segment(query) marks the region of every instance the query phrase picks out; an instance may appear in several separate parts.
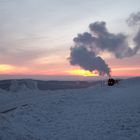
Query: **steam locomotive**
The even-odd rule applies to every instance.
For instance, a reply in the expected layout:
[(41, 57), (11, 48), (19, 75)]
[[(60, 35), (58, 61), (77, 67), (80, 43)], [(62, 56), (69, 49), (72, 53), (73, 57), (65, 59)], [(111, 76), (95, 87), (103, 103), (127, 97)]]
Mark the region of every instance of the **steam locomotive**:
[(109, 78), (108, 81), (108, 86), (112, 86), (116, 84), (118, 84), (119, 80), (116, 80), (112, 78)]

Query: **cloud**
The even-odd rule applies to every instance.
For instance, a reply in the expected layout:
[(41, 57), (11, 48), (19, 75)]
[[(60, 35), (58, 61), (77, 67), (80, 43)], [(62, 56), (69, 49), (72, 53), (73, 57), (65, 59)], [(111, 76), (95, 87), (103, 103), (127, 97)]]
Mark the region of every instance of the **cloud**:
[(131, 13), (129, 17), (126, 21), (128, 25), (128, 26), (132, 27), (136, 27), (134, 31), (135, 31), (135, 35), (133, 39), (135, 46), (133, 50), (134, 50), (134, 54), (138, 52), (139, 52), (140, 48), (140, 11), (139, 11), (135, 13)]
[(20, 50), (14, 48), (8, 49), (10, 48), (6, 48), (6, 49), (0, 52), (0, 63), (4, 64), (8, 64), (18, 66), (29, 65), (33, 60), (38, 58), (39, 57), (43, 55), (43, 52), (40, 50), (28, 50), (24, 49)]
[(98, 36), (103, 35), (104, 35), (104, 36), (108, 34), (108, 32), (106, 26), (106, 22), (102, 21), (101, 22), (97, 21), (98, 22), (91, 23), (89, 26), (90, 31), (94, 33), (94, 34)]
[(81, 44), (84, 45), (82, 44), (86, 45), (90, 45), (94, 42), (94, 38), (90, 33), (86, 32), (82, 33), (84, 34), (77, 34), (79, 35), (72, 40), (75, 42), (78, 46), (78, 44), (81, 45)]
[[(90, 48), (91, 49), (97, 54), (100, 52), (107, 51), (111, 53), (117, 58), (121, 58), (128, 57), (132, 56), (136, 54), (139, 48), (134, 47), (133, 49), (130, 47), (128, 41), (127, 42), (128, 35), (126, 35), (122, 33), (114, 34), (115, 33), (110, 33), (106, 27), (106, 23), (103, 21), (99, 22), (98, 20), (97, 22), (91, 23), (89, 26), (90, 33), (86, 32), (85, 32), (82, 34), (78, 34), (78, 36), (73, 39), (73, 40), (77, 47), (78, 46), (80, 45), (86, 48)], [(135, 42), (136, 44), (136, 41)]]
[(15, 31), (15, 34), (11, 34), (7, 32), (7, 35), (5, 31), (6, 36), (1, 33), (0, 34), (1, 38), (0, 36), (0, 64), (7, 64), (17, 66), (25, 66), (30, 67), (35, 63), (37, 64), (36, 60), (40, 59), (38, 58), (43, 58), (45, 57), (49, 59), (49, 57), (59, 53), (63, 51), (58, 48), (54, 48), (50, 46), (49, 42), (51, 42), (51, 41), (47, 35), (45, 36), (38, 34), (33, 34), (35, 33), (28, 35), (20, 33), (19, 36), (18, 36)]
[(125, 21), (127, 22), (129, 26), (133, 26), (140, 25), (140, 10), (139, 12), (130, 14), (129, 18)]
[(139, 30), (135, 36), (133, 40), (134, 40), (136, 47), (135, 48), (135, 52), (139, 51), (140, 47), (140, 28)]
[(119, 33), (117, 34), (111, 33), (107, 30), (106, 25), (107, 24), (103, 21), (99, 22), (96, 22), (89, 25), (89, 28), (92, 34), (96, 36), (96, 41), (94, 41), (96, 45), (93, 46), (93, 48), (97, 47), (100, 51), (108, 51), (113, 54), (114, 54), (116, 58), (120, 58), (129, 57), (135, 55), (137, 52), (135, 48), (130, 48), (128, 43), (127, 40), (128, 35), (122, 34), (124, 33)]
[(101, 76), (102, 75), (105, 74), (109, 75), (110, 71), (110, 69), (103, 59), (101, 57), (97, 56), (96, 55), (93, 51), (91, 51), (84, 47), (80, 46), (79, 47), (75, 47), (71, 48), (70, 59), (70, 64), (74, 65), (78, 65), (82, 68), (86, 70), (92, 71), (97, 70)]
[[(110, 71), (110, 69), (109, 67), (103, 59), (98, 55), (102, 52), (106, 51), (112, 54), (117, 58), (122, 59), (122, 58), (134, 56), (136, 54), (137, 54), (140, 48), (140, 29), (138, 32), (135, 36), (133, 40), (134, 46), (132, 49), (130, 46), (128, 40), (129, 35), (127, 35), (123, 33), (117, 33), (117, 34), (109, 32), (109, 31), (106, 26), (106, 22), (104, 21), (97, 21), (95, 22), (90, 24), (89, 27), (89, 31), (91, 32), (85, 32), (81, 34), (78, 34), (76, 38), (75, 36), (73, 40), (74, 41), (74, 45), (70, 50), (70, 56), (69, 60), (71, 65), (78, 65), (86, 70), (92, 71), (96, 70), (101, 74), (105, 74), (109, 75)], [(138, 16), (137, 19), (136, 21), (138, 21)]]

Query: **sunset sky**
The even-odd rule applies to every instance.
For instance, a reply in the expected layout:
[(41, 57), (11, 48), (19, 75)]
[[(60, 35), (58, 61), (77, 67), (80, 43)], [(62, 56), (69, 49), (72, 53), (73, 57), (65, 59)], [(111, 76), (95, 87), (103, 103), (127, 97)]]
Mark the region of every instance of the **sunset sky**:
[[(94, 76), (98, 74), (95, 72), (92, 74), (87, 71), (83, 71), (79, 66), (74, 66), (70, 64), (68, 59), (70, 55), (70, 48), (74, 45), (73, 38), (77, 36), (78, 33), (89, 32), (88, 25), (97, 21), (105, 21), (108, 31), (115, 34), (121, 32), (125, 34), (129, 34), (134, 35), (138, 27), (129, 27), (126, 22), (131, 13), (135, 13), (140, 11), (140, 1), (138, 0), (72, 0), (0, 0), (0, 74), (19, 75), (63, 75), (75, 75)], [(122, 59), (115, 58), (114, 56), (109, 53), (100, 53), (101, 57), (104, 59), (111, 69), (111, 75), (116, 76), (140, 76), (140, 50), (138, 53), (130, 57), (126, 57)], [(131, 36), (129, 41), (133, 49), (133, 44)]]

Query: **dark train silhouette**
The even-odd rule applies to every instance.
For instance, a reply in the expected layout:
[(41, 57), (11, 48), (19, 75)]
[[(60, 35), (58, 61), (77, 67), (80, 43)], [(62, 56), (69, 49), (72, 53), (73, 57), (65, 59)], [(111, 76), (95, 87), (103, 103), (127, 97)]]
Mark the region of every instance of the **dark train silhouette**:
[(108, 81), (108, 86), (112, 86), (119, 83), (119, 80), (116, 80), (112, 78), (109, 78)]

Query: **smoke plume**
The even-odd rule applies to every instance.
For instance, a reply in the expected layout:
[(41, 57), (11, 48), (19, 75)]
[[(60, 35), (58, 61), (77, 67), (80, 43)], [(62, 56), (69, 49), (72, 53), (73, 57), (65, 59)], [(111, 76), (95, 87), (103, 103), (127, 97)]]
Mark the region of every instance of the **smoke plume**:
[(133, 39), (135, 43), (136, 47), (134, 48), (136, 53), (137, 52), (140, 50), (140, 28), (136, 35), (134, 39)]
[(129, 18), (126, 20), (126, 21), (128, 25), (128, 26), (132, 27), (136, 27), (134, 28), (138, 30), (137, 31), (135, 37), (133, 39), (135, 45), (134, 52), (135, 53), (137, 53), (140, 49), (140, 11), (135, 13), (130, 14)]
[(130, 14), (129, 18), (126, 20), (126, 21), (130, 27), (131, 26), (140, 25), (140, 10), (139, 12)]
[(100, 51), (107, 51), (115, 55), (116, 58), (121, 58), (133, 56), (135, 53), (136, 55), (136, 50), (138, 49), (134, 48), (130, 48), (128, 43), (127, 40), (128, 35), (126, 35), (122, 33), (114, 34), (109, 32), (106, 27), (106, 23), (102, 21), (103, 22), (96, 22), (89, 25), (89, 29), (90, 29), (92, 35), (97, 37), (96, 38), (95, 40), (94, 38), (95, 45), (92, 46), (93, 50), (96, 47)]
[[(140, 48), (140, 28), (133, 39), (134, 45), (134, 46), (132, 49), (129, 45), (128, 40), (129, 35), (127, 35), (123, 33), (119, 33), (115, 34), (110, 32), (109, 31), (106, 26), (106, 22), (102, 21), (101, 22), (97, 21), (98, 22), (91, 23), (89, 26), (89, 32), (85, 32), (81, 34), (78, 34), (76, 38), (75, 36), (73, 40), (74, 42), (74, 46), (69, 50), (71, 51), (69, 60), (71, 65), (78, 65), (86, 70), (92, 71), (96, 70), (100, 73), (98, 74), (105, 74), (110, 75), (110, 69), (106, 62), (98, 55), (102, 52), (106, 51), (112, 54), (117, 58), (121, 59), (127, 57), (133, 56), (133, 55), (137, 54)], [(138, 13), (129, 17), (130, 18), (127, 22), (135, 24), (134, 23), (134, 19), (136, 24), (137, 23), (140, 21), (140, 12), (138, 12)]]
[(71, 48), (71, 52), (70, 57), (71, 55), (70, 59), (70, 63), (73, 65), (78, 65), (82, 68), (86, 70), (88, 70), (92, 72), (92, 71), (96, 70), (98, 71), (100, 75), (104, 75), (105, 74), (109, 75), (110, 71), (110, 69), (103, 59), (101, 57), (97, 56), (96, 55), (93, 51), (91, 51), (86, 48), (82, 46), (78, 46), (80, 47), (75, 47)]

